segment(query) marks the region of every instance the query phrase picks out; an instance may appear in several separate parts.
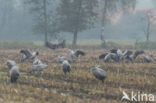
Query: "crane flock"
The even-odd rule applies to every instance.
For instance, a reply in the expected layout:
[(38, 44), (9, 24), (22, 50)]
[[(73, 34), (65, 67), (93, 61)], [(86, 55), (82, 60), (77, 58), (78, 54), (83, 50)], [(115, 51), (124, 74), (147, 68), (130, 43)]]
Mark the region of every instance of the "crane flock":
[[(99, 59), (104, 61), (106, 63), (113, 61), (114, 62), (124, 62), (122, 61), (127, 60), (133, 63), (134, 63), (136, 58), (140, 55), (141, 55), (144, 60), (144, 62), (149, 63), (153, 62), (153, 60), (151, 56), (146, 55), (144, 51), (140, 50), (138, 50), (134, 52), (130, 50), (126, 50), (122, 51), (119, 49), (112, 49), (108, 52), (106, 52), (100, 55), (99, 54)], [(40, 60), (39, 59), (35, 59), (39, 54), (38, 50), (32, 53), (28, 50), (24, 49), (20, 51), (21, 55), (22, 53), (21, 62), (23, 62), (27, 60), (33, 61), (31, 70), (28, 72), (31, 73), (37, 71), (42, 71), (49, 68), (48, 63), (44, 63)], [(84, 51), (80, 50), (72, 51), (74, 50), (69, 49), (69, 54), (72, 60), (73, 61), (71, 63), (70, 59), (65, 56), (60, 56), (62, 55), (57, 56), (57, 62), (62, 65), (62, 70), (66, 76), (67, 73), (70, 73), (72, 69), (71, 64), (73, 62), (76, 62), (79, 57), (81, 56), (85, 56), (87, 54)], [(12, 60), (7, 60), (9, 61), (6, 61), (5, 65), (7, 65), (10, 70), (10, 79), (11, 83), (16, 83), (18, 78), (20, 77), (20, 73), (19, 68), (16, 63), (16, 62)], [(103, 82), (107, 78), (107, 74), (106, 71), (99, 66), (95, 66), (90, 69), (90, 70), (95, 78), (96, 78), (102, 81)]]

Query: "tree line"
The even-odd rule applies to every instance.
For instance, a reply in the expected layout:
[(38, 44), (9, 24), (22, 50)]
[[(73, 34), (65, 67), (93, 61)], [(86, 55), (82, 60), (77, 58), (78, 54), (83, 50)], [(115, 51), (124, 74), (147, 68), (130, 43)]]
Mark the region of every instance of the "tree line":
[[(115, 12), (121, 9), (124, 9), (126, 13), (127, 11), (125, 10), (129, 10), (131, 8), (135, 8), (136, 0), (59, 0), (57, 6), (53, 3), (57, 0), (27, 0), (27, 5), (31, 5), (30, 8), (31, 14), (32, 12), (35, 16), (36, 23), (34, 27), (35, 28), (34, 30), (39, 33), (44, 34), (45, 38), (45, 42), (49, 41), (48, 40), (48, 36), (51, 36), (56, 37), (58, 33), (63, 32), (67, 32), (73, 34), (72, 47), (76, 47), (77, 43), (77, 37), (79, 33), (83, 31), (94, 27), (94, 23), (95, 24), (97, 20), (101, 19), (101, 38), (100, 38), (104, 46), (105, 44), (104, 30), (105, 26), (109, 21), (107, 18), (107, 15)], [(53, 8), (51, 7), (55, 5), (57, 7)]]
[[(28, 9), (33, 16), (33, 22), (35, 22), (36, 23), (31, 25), (33, 25), (33, 31), (37, 34), (43, 34), (45, 39), (45, 43), (51, 39), (49, 38), (57, 38), (61, 32), (67, 32), (73, 35), (72, 46), (76, 48), (77, 42), (77, 38), (80, 33), (81, 32), (89, 29), (94, 28), (97, 21), (100, 22), (101, 26), (100, 27), (101, 31), (99, 39), (101, 39), (102, 46), (105, 47), (105, 30), (106, 30), (105, 26), (110, 23), (111, 19), (110, 20), (111, 16), (121, 10), (125, 13), (127, 13), (131, 10), (133, 11), (135, 8), (137, 1), (138, 0), (23, 0), (25, 1), (16, 0), (6, 1), (0, 0), (0, 5), (1, 10), (5, 13), (0, 14), (1, 19), (2, 19), (0, 23), (0, 31), (10, 31), (6, 29), (9, 24), (10, 23), (8, 23), (11, 19), (13, 15), (17, 15), (22, 16), (19, 20), (19, 25), (22, 23), (27, 23), (28, 25), (27, 21), (23, 21), (22, 18), (27, 18), (28, 13), (24, 11), (23, 13), (23, 10)], [(155, 14), (150, 10), (146, 12), (145, 11), (145, 16), (142, 20), (142, 22), (144, 22), (145, 26), (143, 26), (143, 30), (142, 30), (146, 37), (146, 40), (149, 41), (150, 34), (153, 21), (153, 20), (150, 19), (153, 18), (153, 14)], [(22, 10), (14, 11), (13, 12), (14, 6), (18, 5), (17, 1), (20, 1), (22, 4)], [(4, 11), (5, 8), (5, 12)]]

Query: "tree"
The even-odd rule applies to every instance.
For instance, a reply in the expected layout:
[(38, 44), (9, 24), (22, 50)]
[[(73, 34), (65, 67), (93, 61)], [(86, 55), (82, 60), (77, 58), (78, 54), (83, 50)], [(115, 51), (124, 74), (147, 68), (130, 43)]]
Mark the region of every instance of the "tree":
[(156, 0), (152, 0), (152, 4), (153, 2), (155, 6), (156, 4)]
[(152, 30), (152, 25), (156, 23), (156, 14), (155, 10), (150, 9), (147, 9), (143, 10), (143, 11), (145, 15), (145, 16), (146, 17), (142, 18), (142, 22), (146, 22), (143, 24), (145, 24), (143, 28), (143, 31), (146, 37), (146, 43), (148, 44)]
[(0, 16), (0, 34), (2, 34), (6, 31), (10, 31), (8, 30), (9, 22), (10, 20), (11, 22), (14, 8), (14, 1), (12, 0), (7, 1), (3, 0), (0, 0), (0, 13), (1, 11)]
[[(109, 18), (111, 14), (115, 13), (116, 11), (121, 10), (125, 12), (126, 12), (132, 9), (133, 10), (135, 8), (136, 0), (99, 0), (100, 6), (98, 7), (100, 7), (101, 23), (101, 37), (100, 37), (102, 42), (102, 46), (105, 47), (105, 43), (104, 32), (105, 26), (109, 20), (108, 18)], [(112, 16), (114, 16), (113, 14)]]
[(73, 36), (72, 47), (76, 47), (77, 43), (77, 39), (78, 33), (92, 27), (96, 18), (97, 14), (95, 10), (95, 6), (96, 8), (98, 3), (97, 0), (61, 0), (61, 2), (57, 10), (59, 17), (60, 15), (60, 20), (61, 24), (60, 26), (60, 30), (64, 32), (69, 32), (73, 34)]
[(38, 33), (44, 34), (45, 38), (45, 45), (48, 40), (48, 35), (53, 35), (53, 36), (60, 31), (58, 29), (57, 27), (59, 26), (57, 26), (58, 24), (58, 20), (56, 16), (54, 16), (55, 14), (54, 9), (55, 11), (55, 6), (52, 4), (54, 4), (54, 0), (28, 0), (30, 1), (26, 0), (26, 3), (29, 4), (31, 13), (33, 13), (35, 17), (36, 24), (34, 26), (34, 31)]

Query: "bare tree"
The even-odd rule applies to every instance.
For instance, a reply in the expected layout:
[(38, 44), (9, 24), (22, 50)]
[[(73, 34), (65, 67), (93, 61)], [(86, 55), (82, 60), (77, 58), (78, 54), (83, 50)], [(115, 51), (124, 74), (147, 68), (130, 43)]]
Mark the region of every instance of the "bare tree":
[(47, 41), (48, 43), (48, 38), (49, 34), (51, 36), (57, 35), (55, 34), (59, 32), (59, 29), (57, 28), (58, 26), (58, 19), (55, 13), (56, 7), (53, 5), (57, 2), (54, 0), (25, 0), (27, 4), (29, 4), (31, 14), (32, 13), (33, 13), (35, 20), (35, 24), (33, 25), (34, 29), (32, 29), (36, 32), (44, 35), (44, 36), (45, 41), (44, 39), (45, 45)]
[(148, 44), (148, 42), (149, 42), (152, 31), (153, 24), (156, 23), (156, 13), (151, 9), (146, 9), (148, 10), (144, 10), (145, 17), (143, 19), (142, 17), (142, 22), (146, 22), (143, 24), (145, 24), (143, 28), (143, 31), (145, 35), (146, 39), (146, 44)]
[(104, 34), (105, 36), (104, 31), (105, 31), (104, 29), (106, 24), (108, 20), (107, 18), (109, 17), (106, 17), (110, 14), (112, 14), (119, 10), (123, 10), (124, 12), (130, 10), (131, 8), (133, 9), (135, 8), (136, 0), (99, 0), (100, 5), (99, 8), (100, 6), (101, 21), (101, 38), (102, 44), (105, 48), (105, 41)]
[(9, 1), (11, 0), (8, 1), (4, 0), (0, 0), (0, 13), (1, 11), (0, 16), (0, 34), (4, 32), (9, 31), (8, 29), (9, 25), (9, 23), (12, 19), (13, 12), (14, 8), (14, 1), (13, 0)]
[(49, 41), (48, 40), (47, 37), (48, 32), (47, 34), (47, 1), (45, 0), (43, 0), (43, 6), (44, 14), (43, 12), (44, 18), (44, 26), (45, 38), (45, 42)]
[(76, 47), (77, 43), (77, 39), (78, 33), (88, 29), (92, 27), (93, 27), (94, 21), (96, 20), (97, 14), (95, 11), (95, 6), (96, 8), (98, 3), (97, 0), (61, 0), (61, 2), (57, 10), (58, 14), (59, 14), (61, 23), (60, 27), (61, 31), (66, 32), (72, 33), (73, 34), (73, 38), (72, 45), (73, 48)]

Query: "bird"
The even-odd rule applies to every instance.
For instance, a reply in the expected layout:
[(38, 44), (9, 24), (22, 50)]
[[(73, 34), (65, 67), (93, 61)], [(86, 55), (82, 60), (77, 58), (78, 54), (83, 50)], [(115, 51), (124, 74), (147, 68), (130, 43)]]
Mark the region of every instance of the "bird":
[(119, 61), (118, 55), (114, 53), (109, 53), (105, 56), (104, 60), (105, 62), (109, 62), (111, 59), (115, 61)]
[(103, 53), (105, 54), (101, 54), (99, 57), (99, 59), (104, 59), (105, 57), (108, 53)]
[(142, 55), (145, 62), (149, 63), (153, 61), (153, 59), (149, 56), (144, 54)]
[(118, 56), (120, 62), (121, 61), (127, 58), (127, 56), (130, 56), (133, 52), (129, 50), (126, 49), (126, 50), (122, 52), (119, 48), (117, 52)]
[(124, 59), (124, 56), (122, 51), (118, 48), (119, 49), (111, 49), (110, 52), (111, 53), (113, 54), (111, 58), (112, 59), (115, 61), (119, 62), (120, 61)]
[(57, 58), (57, 62), (61, 64), (62, 64), (64, 60), (67, 60), (70, 64), (70, 60), (68, 60), (68, 58), (64, 56), (60, 56), (60, 54)]
[(6, 62), (5, 63), (8, 67), (10, 69), (17, 64), (16, 63), (16, 62), (12, 60), (9, 60)]
[(107, 75), (105, 71), (98, 66), (91, 68), (91, 71), (92, 73), (95, 77), (103, 82), (104, 82), (105, 78), (106, 80)]
[(118, 48), (116, 54), (121, 55), (123, 54), (121, 50), (119, 49)]
[(135, 62), (134, 61), (137, 57), (138, 55), (143, 54), (144, 54), (144, 51), (142, 50), (139, 50), (135, 51), (135, 53), (128, 56), (127, 55), (127, 59), (131, 61), (131, 62)]
[(16, 83), (18, 78), (20, 77), (19, 67), (15, 65), (11, 68), (10, 72), (11, 82), (12, 83)]
[(111, 58), (111, 54), (113, 53), (109, 53), (105, 56), (104, 60), (105, 62), (109, 62)]
[(128, 56), (132, 54), (133, 52), (129, 50), (125, 50), (124, 52), (123, 50), (123, 55), (126, 56)]
[(137, 55), (144, 54), (144, 51), (142, 50), (137, 50), (134, 55), (139, 56)]
[(66, 60), (64, 60), (62, 64), (62, 69), (65, 75), (66, 75), (67, 71), (69, 74), (71, 70), (71, 66), (70, 63)]
[(19, 78), (20, 75), (19, 68), (16, 64), (16, 62), (12, 60), (7, 60), (9, 61), (5, 61), (7, 62), (5, 63), (8, 67), (10, 70), (10, 76), (11, 80), (10, 78), (11, 82), (12, 83), (16, 83), (18, 78)]
[(111, 48), (110, 53), (114, 53), (117, 54), (117, 50), (119, 49), (112, 49)]
[(38, 59), (36, 59), (35, 61), (34, 59), (33, 65), (35, 65), (42, 64), (42, 61)]
[(86, 53), (80, 50), (76, 50), (75, 53), (73, 50), (69, 49), (70, 53), (70, 57), (71, 56), (73, 61), (78, 60), (76, 59), (80, 56), (78, 55), (84, 56), (85, 54)]
[(36, 51), (32, 53), (29, 51), (25, 49), (26, 50), (22, 50), (19, 52), (23, 54), (21, 61), (22, 61), (22, 62), (26, 60), (33, 60), (37, 55), (38, 57), (39, 53), (40, 52)]
[(119, 49), (117, 49), (117, 53), (116, 53), (118, 57), (118, 61), (120, 61), (124, 59), (124, 55), (122, 51)]
[(43, 71), (43, 70), (48, 68), (48, 65), (47, 64), (43, 64), (39, 59), (36, 63), (34, 62), (32, 66), (32, 70), (31, 68), (30, 73), (34, 72), (35, 71)]

